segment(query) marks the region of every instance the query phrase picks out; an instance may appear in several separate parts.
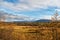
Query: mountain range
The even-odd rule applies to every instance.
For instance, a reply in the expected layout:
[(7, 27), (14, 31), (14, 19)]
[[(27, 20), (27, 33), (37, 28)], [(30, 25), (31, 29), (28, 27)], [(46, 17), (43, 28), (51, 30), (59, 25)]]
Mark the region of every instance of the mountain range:
[(51, 20), (45, 19), (39, 19), (41, 20), (29, 21), (12, 21), (15, 22), (51, 22)]
[(50, 22), (52, 20), (46, 19), (41, 19), (39, 20), (34, 21), (36, 22)]

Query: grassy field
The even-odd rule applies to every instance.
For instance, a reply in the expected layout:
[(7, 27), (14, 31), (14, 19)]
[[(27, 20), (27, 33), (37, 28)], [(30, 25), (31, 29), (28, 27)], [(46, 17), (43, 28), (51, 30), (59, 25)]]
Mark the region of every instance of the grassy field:
[[(23, 26), (14, 24), (8, 24), (8, 26), (5, 22), (5, 24), (3, 23), (1, 24), (0, 25), (0, 40), (60, 40), (60, 30), (59, 25), (60, 23), (56, 24), (58, 23), (38, 23), (38, 26), (35, 25), (35, 23), (32, 27), (31, 25), (29, 26), (21, 25)], [(3, 24), (4, 24), (4, 25), (3, 26)]]

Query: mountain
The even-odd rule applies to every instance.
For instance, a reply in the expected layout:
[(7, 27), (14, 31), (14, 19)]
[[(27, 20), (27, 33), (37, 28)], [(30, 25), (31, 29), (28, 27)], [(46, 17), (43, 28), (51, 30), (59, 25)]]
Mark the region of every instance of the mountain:
[(46, 19), (40, 19), (40, 20), (28, 21), (12, 21), (15, 22), (19, 23), (22, 22), (50, 22), (52, 20)]
[(35, 21), (36, 22), (50, 22), (52, 20), (46, 19), (42, 19)]

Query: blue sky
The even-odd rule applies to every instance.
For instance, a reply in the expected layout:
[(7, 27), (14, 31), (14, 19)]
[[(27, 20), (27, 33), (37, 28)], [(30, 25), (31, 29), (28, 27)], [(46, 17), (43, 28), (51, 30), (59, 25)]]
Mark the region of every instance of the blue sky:
[[(60, 15), (60, 0), (0, 0), (0, 11), (3, 11), (9, 14), (13, 14), (7, 17), (9, 18), (10, 16), (11, 19), (9, 20), (13, 19), (14, 20), (18, 20), (19, 18), (20, 21), (22, 17), (24, 21), (25, 20), (29, 20), (27, 21), (32, 20), (45, 19), (51, 19), (51, 17), (56, 11), (57, 10)], [(14, 17), (14, 15), (15, 15), (15, 16)], [(11, 16), (12, 16), (13, 17), (11, 17)], [(7, 18), (6, 17), (6, 19), (7, 19)], [(18, 18), (18, 19), (17, 19), (17, 18)]]

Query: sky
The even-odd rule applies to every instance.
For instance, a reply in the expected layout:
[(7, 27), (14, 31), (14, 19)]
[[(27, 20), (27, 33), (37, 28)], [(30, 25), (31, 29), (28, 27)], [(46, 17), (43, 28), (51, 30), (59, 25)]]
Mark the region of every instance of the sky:
[[(23, 20), (27, 21), (25, 20), (29, 21), (33, 20), (46, 19), (51, 19), (51, 17), (56, 11), (57, 10), (60, 15), (60, 0), (0, 0), (0, 11), (7, 13), (9, 14), (5, 14), (1, 16), (6, 16), (5, 17), (6, 20), (4, 21), (15, 21), (13, 20), (17, 21), (15, 20), (21, 20), (19, 21)], [(2, 19), (4, 17), (0, 18)], [(0, 13), (0, 15), (1, 15), (1, 14)]]

